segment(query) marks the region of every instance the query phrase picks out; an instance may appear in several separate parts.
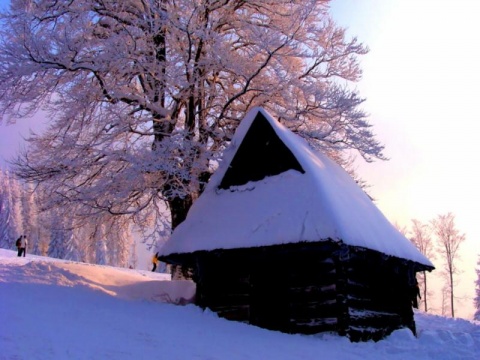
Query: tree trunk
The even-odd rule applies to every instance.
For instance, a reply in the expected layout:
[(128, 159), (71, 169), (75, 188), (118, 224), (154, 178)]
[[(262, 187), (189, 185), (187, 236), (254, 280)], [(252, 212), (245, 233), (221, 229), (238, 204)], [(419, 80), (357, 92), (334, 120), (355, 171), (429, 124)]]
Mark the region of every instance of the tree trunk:
[[(181, 223), (185, 220), (188, 212), (193, 202), (193, 198), (190, 194), (183, 198), (175, 197), (174, 199), (169, 201), (169, 204), (171, 216), (171, 221), (172, 231)], [(192, 275), (191, 269), (183, 267), (179, 265), (172, 265), (171, 270), (172, 280), (176, 280), (191, 279)]]
[(426, 271), (423, 271), (424, 288), (423, 295), (424, 308), (425, 312), (428, 312), (427, 299), (427, 276)]
[(183, 198), (176, 197), (169, 201), (169, 204), (171, 216), (171, 221), (172, 231), (182, 222), (186, 219), (187, 214), (193, 202), (193, 198), (191, 194), (189, 194)]
[(455, 317), (454, 308), (454, 301), (453, 284), (453, 271), (450, 270), (449, 272), (450, 280), (450, 293), (451, 311), (451, 315), (453, 319)]

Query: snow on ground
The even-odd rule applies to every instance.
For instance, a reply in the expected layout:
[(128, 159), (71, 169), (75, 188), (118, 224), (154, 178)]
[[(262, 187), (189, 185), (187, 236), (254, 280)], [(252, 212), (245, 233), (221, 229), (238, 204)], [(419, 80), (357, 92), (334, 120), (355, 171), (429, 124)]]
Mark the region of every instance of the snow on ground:
[(409, 330), (398, 330), (382, 342), (350, 343), (348, 339), (331, 334), (309, 335), (289, 335), (219, 318), (211, 311), (204, 311), (193, 305), (179, 306), (171, 303), (187, 303), (194, 290), (191, 282), (173, 282), (164, 274), (77, 263), (27, 255), (27, 258), (17, 258), (13, 251), (0, 249), (0, 359), (145, 359), (149, 358), (188, 359), (274, 359), (278, 360), (295, 359), (307, 360), (312, 359), (480, 359), (480, 323), (419, 313), (415, 313), (419, 335), (416, 339)]

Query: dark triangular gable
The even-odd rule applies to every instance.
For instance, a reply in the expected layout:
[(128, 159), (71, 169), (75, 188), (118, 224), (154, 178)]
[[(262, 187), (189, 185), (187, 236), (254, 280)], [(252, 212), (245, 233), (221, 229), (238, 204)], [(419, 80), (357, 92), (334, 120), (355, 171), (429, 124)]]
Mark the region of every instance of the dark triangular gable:
[(296, 170), (302, 173), (305, 172), (293, 154), (281, 140), (276, 133), (271, 125), (260, 111), (253, 121), (229, 166), (219, 186), (222, 189), (227, 189), (232, 186), (236, 186), (245, 184), (250, 181), (257, 181), (269, 176), (277, 175), (288, 170)]

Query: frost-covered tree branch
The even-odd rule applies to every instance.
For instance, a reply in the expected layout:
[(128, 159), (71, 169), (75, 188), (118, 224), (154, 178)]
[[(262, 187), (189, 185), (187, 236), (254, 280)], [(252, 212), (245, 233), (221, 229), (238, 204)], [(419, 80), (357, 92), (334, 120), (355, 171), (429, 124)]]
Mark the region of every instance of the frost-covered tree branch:
[[(217, 159), (230, 140), (240, 119), (253, 106), (263, 106), (299, 134), (340, 161), (348, 159), (349, 151), (355, 151), (368, 161), (383, 158), (383, 146), (376, 140), (366, 116), (360, 107), (364, 100), (348, 86), (360, 78), (361, 72), (357, 58), (368, 51), (355, 39), (347, 40), (344, 30), (335, 25), (328, 13), (328, 1), (306, 0), (295, 2), (284, 0), (269, 1), (253, 0), (216, 1), (184, 0), (92, 0), (65, 2), (12, 0), (10, 10), (1, 14), (0, 67), (0, 113), (12, 121), (31, 115), (41, 109), (48, 115), (49, 127), (42, 133), (31, 137), (29, 149), (16, 162), (16, 172), (24, 179), (39, 183), (45, 194), (45, 206), (69, 206), (73, 214), (92, 217), (102, 213), (127, 217), (144, 226), (171, 221), (172, 228), (179, 224), (214, 169)], [(162, 204), (167, 204), (170, 214), (165, 218)]]

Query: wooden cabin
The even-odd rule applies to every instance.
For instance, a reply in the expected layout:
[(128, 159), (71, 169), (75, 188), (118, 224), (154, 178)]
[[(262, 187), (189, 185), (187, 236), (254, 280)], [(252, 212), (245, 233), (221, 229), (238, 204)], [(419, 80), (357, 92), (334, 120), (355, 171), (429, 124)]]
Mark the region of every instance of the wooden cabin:
[(408, 327), (415, 333), (412, 303), (416, 296), (416, 272), (431, 271), (434, 266), (408, 240), (393, 227), (363, 191), (343, 169), (323, 154), (312, 150), (306, 142), (275, 120), (262, 108), (254, 108), (242, 121), (219, 168), (212, 177), (204, 192), (193, 205), (185, 221), (179, 225), (160, 252), (162, 260), (177, 266), (190, 273), (197, 285), (196, 304), (214, 311), (225, 318), (284, 332), (310, 334), (329, 331), (347, 336), (353, 341), (378, 340), (399, 328)]

